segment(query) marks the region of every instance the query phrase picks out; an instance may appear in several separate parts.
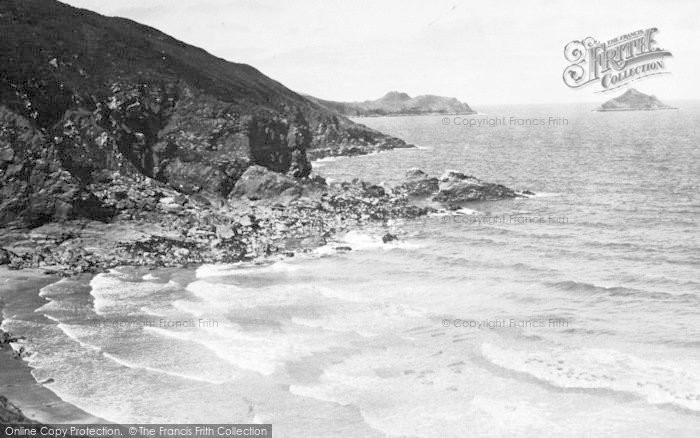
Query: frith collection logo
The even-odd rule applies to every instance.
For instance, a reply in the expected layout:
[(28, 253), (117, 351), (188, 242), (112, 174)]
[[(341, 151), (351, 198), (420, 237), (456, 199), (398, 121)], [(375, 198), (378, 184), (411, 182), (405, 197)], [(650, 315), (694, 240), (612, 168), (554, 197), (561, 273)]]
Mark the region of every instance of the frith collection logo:
[(671, 52), (658, 47), (654, 38), (657, 28), (649, 28), (622, 35), (605, 42), (600, 42), (591, 37), (580, 40), (572, 41), (566, 45), (564, 50), (567, 61), (572, 63), (563, 71), (563, 79), (566, 85), (572, 88), (577, 88), (599, 82), (602, 88), (599, 92), (610, 91), (645, 77), (669, 73), (665, 70), (664, 57), (672, 56)]

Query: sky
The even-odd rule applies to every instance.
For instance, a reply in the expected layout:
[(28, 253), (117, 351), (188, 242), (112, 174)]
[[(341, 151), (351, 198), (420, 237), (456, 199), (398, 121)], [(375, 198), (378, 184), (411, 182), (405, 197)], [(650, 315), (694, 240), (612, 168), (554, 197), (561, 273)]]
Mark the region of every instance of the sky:
[(445, 0), (156, 0), (63, 0), (68, 4), (108, 15), (125, 17), (156, 28), (172, 36), (230, 61), (250, 64), (294, 91), (330, 100), (359, 101), (378, 98), (393, 90), (406, 92), (410, 95), (431, 94), (455, 97), (472, 105), (571, 102), (602, 102), (621, 93), (599, 94), (600, 86), (572, 89), (563, 84), (562, 73), (569, 64), (564, 57), (564, 45), (590, 36), (602, 41), (640, 29), (657, 27), (656, 44), (674, 55), (664, 60), (669, 73), (636, 82), (633, 87), (666, 101), (700, 98), (697, 76), (700, 71), (700, 0), (575, 1), (521, 0), (467, 1)]

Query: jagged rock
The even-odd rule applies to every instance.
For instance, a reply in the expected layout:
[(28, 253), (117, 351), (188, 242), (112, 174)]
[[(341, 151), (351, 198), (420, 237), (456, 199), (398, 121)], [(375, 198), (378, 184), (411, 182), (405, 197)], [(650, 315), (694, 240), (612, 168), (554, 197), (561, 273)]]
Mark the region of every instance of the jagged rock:
[(390, 233), (386, 233), (382, 238), (383, 243), (388, 243), (399, 239), (398, 238), (396, 235)]
[(297, 111), (294, 117), (294, 121), (289, 128), (287, 135), (287, 146), (290, 152), (290, 161), (289, 168), (287, 172), (290, 176), (297, 178), (306, 177), (310, 174), (312, 167), (306, 155), (306, 151), (310, 146), (312, 140), (312, 136), (306, 120), (301, 112)]
[(264, 167), (255, 165), (248, 168), (236, 183), (230, 195), (234, 197), (244, 196), (250, 200), (268, 199), (283, 196), (288, 197), (299, 198), (302, 193), (302, 186), (294, 179), (272, 171)]
[(445, 172), (441, 177), (439, 181), (439, 191), (433, 198), (433, 200), (453, 205), (465, 202), (481, 200), (495, 200), (500, 199), (513, 198), (518, 196), (514, 190), (502, 185), (485, 182), (475, 177), (469, 176), (457, 171), (451, 170)]
[(11, 260), (10, 253), (6, 250), (2, 248), (0, 248), (0, 265), (4, 265), (9, 264)]
[(412, 168), (408, 170), (407, 170), (405, 175), (405, 179), (410, 180), (418, 180), (427, 178), (430, 176), (418, 168)]
[(437, 178), (431, 177), (421, 170), (416, 168), (412, 168), (407, 171), (404, 182), (398, 186), (394, 188), (394, 192), (398, 194), (404, 194), (410, 196), (420, 197), (429, 196), (439, 191), (439, 182)]
[(360, 182), (361, 187), (363, 191), (363, 195), (368, 197), (375, 198), (380, 198), (386, 196), (386, 192), (384, 188), (380, 186), (364, 182)]

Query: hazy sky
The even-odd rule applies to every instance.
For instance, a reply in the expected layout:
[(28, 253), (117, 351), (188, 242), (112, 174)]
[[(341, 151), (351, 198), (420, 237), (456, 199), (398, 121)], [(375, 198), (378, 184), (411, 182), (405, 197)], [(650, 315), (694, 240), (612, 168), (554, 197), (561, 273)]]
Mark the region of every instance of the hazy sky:
[(470, 104), (602, 101), (620, 94), (595, 94), (599, 86), (575, 90), (565, 87), (561, 77), (566, 65), (562, 49), (570, 41), (590, 36), (602, 41), (646, 27), (659, 27), (656, 39), (659, 46), (672, 52), (674, 56), (665, 60), (670, 75), (658, 76), (635, 83), (636, 88), (665, 100), (700, 98), (697, 78), (700, 72), (700, 1), (696, 0), (576, 1), (336, 0), (112, 0), (65, 0), (68, 4), (93, 10), (106, 15), (126, 17), (151, 26), (230, 61), (248, 63), (294, 90), (326, 99), (349, 101), (378, 98), (391, 90), (404, 91), (411, 95), (430, 94), (453, 96)]

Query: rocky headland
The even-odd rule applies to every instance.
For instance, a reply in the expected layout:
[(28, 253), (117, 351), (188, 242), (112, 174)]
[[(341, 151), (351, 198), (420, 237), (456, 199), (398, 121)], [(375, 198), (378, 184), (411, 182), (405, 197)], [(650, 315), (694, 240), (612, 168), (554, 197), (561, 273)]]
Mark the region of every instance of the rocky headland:
[(423, 95), (412, 97), (402, 92), (393, 91), (378, 99), (359, 102), (340, 102), (325, 100), (307, 96), (311, 100), (331, 110), (348, 117), (396, 116), (429, 115), (460, 114), (460, 115), (475, 114), (469, 105), (454, 98), (432, 95)]
[[(248, 65), (227, 62), (136, 22), (73, 8), (53, 0), (7, 0), (0, 16), (0, 140), (0, 264), (15, 269), (33, 267), (64, 275), (99, 271), (120, 265), (181, 266), (211, 262), (232, 262), (268, 256), (287, 256), (328, 243), (337, 232), (367, 222), (422, 216), (438, 209), (457, 209), (461, 203), (521, 196), (512, 190), (455, 172), (434, 179), (415, 169), (399, 187), (383, 187), (358, 181), (330, 185), (312, 173), (311, 159), (339, 155), (358, 155), (411, 145), (353, 122), (330, 109), (297, 94)], [(430, 198), (432, 205), (415, 206), (416, 197)]]
[(661, 110), (678, 109), (662, 103), (659, 99), (652, 95), (647, 95), (638, 91), (634, 88), (630, 88), (623, 94), (604, 103), (598, 108), (594, 110), (599, 112), (616, 111), (644, 111)]
[(148, 180), (159, 181), (183, 194), (225, 199), (246, 168), (255, 164), (301, 179), (311, 172), (310, 158), (339, 154), (361, 154), (398, 147), (410, 147), (406, 143), (353, 122), (297, 94), (248, 65), (228, 62), (170, 37), (158, 31), (126, 19), (105, 17), (89, 11), (76, 9), (53, 0), (5, 0), (0, 17), (0, 172), (0, 225), (15, 221), (34, 226), (55, 220), (84, 217), (108, 220), (119, 212), (100, 201), (98, 196), (121, 196), (112, 176), (116, 171), (122, 181), (142, 182)]

